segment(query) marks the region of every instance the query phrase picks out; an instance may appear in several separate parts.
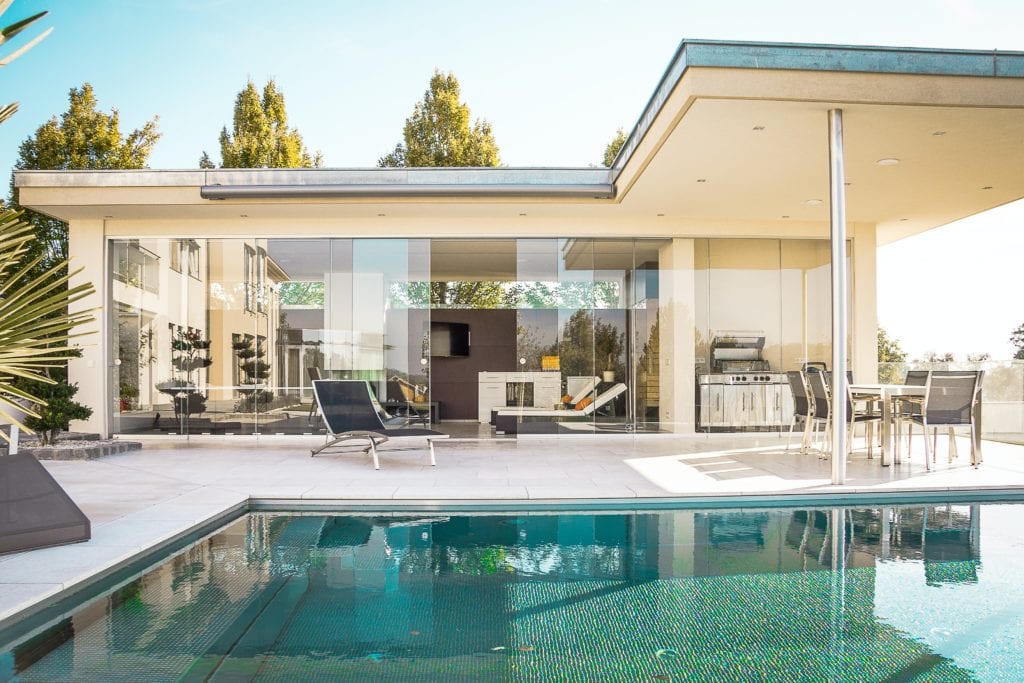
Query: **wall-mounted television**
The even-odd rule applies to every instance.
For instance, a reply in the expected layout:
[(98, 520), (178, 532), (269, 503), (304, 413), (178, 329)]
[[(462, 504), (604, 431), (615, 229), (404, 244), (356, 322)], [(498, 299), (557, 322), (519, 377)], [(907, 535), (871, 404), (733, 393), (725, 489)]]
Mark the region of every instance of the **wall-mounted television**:
[(469, 325), (464, 323), (432, 322), (430, 338), (431, 342), (431, 356), (438, 357), (469, 356), (470, 336)]

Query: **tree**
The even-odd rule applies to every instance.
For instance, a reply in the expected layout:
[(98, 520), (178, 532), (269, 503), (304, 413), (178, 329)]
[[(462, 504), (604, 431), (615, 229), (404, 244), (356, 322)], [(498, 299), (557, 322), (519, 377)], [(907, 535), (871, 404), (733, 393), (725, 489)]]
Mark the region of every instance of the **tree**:
[[(299, 168), (318, 167), (322, 165), (322, 156), (319, 151), (311, 156), (297, 129), (288, 127), (284, 96), (271, 78), (264, 87), (261, 97), (251, 79), (236, 97), (233, 118), (232, 133), (225, 126), (220, 134), (221, 168)], [(214, 168), (209, 156), (204, 150), (200, 163), (200, 168)]]
[[(0, 46), (5, 44), (40, 19), (48, 14), (47, 10), (36, 14), (16, 22), (0, 29)], [(25, 53), (45, 38), (53, 31), (51, 27), (23, 46), (6, 56), (0, 58), (0, 67), (6, 66)], [(18, 109), (18, 102), (0, 106), (0, 123), (11, 117)], [(9, 0), (0, 3), (0, 16), (10, 7), (10, 3), (14, 0)]]
[(907, 353), (903, 351), (898, 340), (894, 338), (890, 338), (884, 329), (879, 326), (877, 330), (877, 358), (880, 365), (879, 370), (879, 380), (886, 383), (893, 383), (898, 382), (901, 375), (901, 368), (898, 366), (907, 360)]
[(28, 427), (36, 432), (42, 445), (53, 445), (56, 441), (60, 431), (69, 429), (71, 420), (86, 420), (94, 413), (92, 409), (72, 399), (78, 390), (78, 384), (68, 384), (66, 368), (61, 367), (46, 371), (46, 377), (54, 383), (18, 378), (15, 383), (17, 387), (24, 390), (45, 401), (36, 410), (38, 417), (26, 416), (25, 423)]
[(1014, 357), (1015, 360), (1024, 360), (1024, 323), (1012, 331), (1010, 341), (1016, 349)]
[(622, 128), (619, 128), (613, 138), (608, 144), (605, 149), (603, 159), (603, 165), (606, 167), (611, 167), (620, 150), (626, 141), (626, 137)]
[(478, 119), (470, 126), (470, 111), (468, 106), (460, 100), (460, 85), (454, 74), (435, 70), (422, 101), (415, 105), (412, 115), (406, 120), (403, 132), (404, 142), (397, 145), (394, 150), (380, 159), (377, 164), (382, 167), (494, 167), (500, 164), (498, 147), (495, 141), (491, 125), (485, 120)]
[(901, 363), (906, 361), (907, 353), (903, 351), (898, 340), (894, 338), (890, 338), (882, 326), (877, 328), (877, 344), (878, 362), (883, 363)]
[[(157, 117), (125, 136), (121, 135), (118, 110), (113, 108), (109, 114), (99, 111), (93, 88), (88, 82), (80, 88), (72, 88), (69, 93), (69, 108), (59, 118), (55, 116), (38, 128), (34, 134), (21, 143), (15, 169), (20, 170), (95, 170), (144, 168), (160, 134), (157, 129)], [(25, 217), (34, 227), (37, 240), (30, 247), (26, 257), (45, 256), (38, 266), (43, 270), (67, 259), (67, 224), (31, 211), (25, 211)], [(18, 208), (16, 190), (12, 202), (13, 208)]]

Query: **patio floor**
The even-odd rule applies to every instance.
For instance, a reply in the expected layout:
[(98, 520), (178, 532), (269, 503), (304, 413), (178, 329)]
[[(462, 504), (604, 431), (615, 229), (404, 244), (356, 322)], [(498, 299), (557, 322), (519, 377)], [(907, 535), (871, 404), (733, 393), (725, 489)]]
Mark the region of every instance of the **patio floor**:
[(876, 496), (895, 493), (1024, 490), (1024, 446), (985, 441), (983, 466), (969, 467), (967, 439), (959, 440), (960, 459), (950, 465), (945, 462), (945, 439), (940, 439), (939, 465), (933, 472), (925, 472), (921, 439), (914, 445), (915, 461), (885, 468), (858, 451), (848, 462), (847, 486), (830, 485), (830, 462), (815, 455), (784, 451), (785, 438), (776, 434), (692, 436), (651, 435), (491, 440), (454, 440), (437, 443), (437, 468), (431, 468), (424, 449), (398, 450), (387, 445), (380, 449), (381, 470), (374, 471), (369, 458), (357, 450), (331, 451), (311, 459), (308, 448), (324, 443), (322, 437), (262, 437), (259, 442), (218, 438), (188, 442), (148, 441), (143, 450), (86, 461), (51, 461), (43, 463), (93, 522), (93, 539), (85, 543), (0, 556), (0, 628), (10, 624), (15, 613), (50, 602), (125, 563), (145, 556), (153, 547), (199, 528), (248, 503), (286, 508), (317, 505), (394, 507), (455, 504), (540, 505), (602, 501), (609, 505), (629, 505), (717, 502), (726, 507), (753, 496), (785, 498), (796, 506), (829, 497)]

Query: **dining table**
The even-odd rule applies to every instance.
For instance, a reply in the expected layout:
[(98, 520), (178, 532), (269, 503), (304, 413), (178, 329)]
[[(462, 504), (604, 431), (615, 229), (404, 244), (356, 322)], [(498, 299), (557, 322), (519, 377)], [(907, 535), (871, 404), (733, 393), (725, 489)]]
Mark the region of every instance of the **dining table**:
[[(893, 442), (893, 432), (894, 420), (898, 412), (896, 405), (900, 400), (915, 398), (922, 403), (926, 395), (926, 387), (921, 385), (874, 383), (850, 383), (850, 391), (854, 400), (878, 400), (882, 406), (881, 443), (881, 454), (880, 463), (884, 468), (894, 463), (899, 464), (899, 448)], [(978, 465), (982, 463), (980, 400), (975, 403), (975, 428), (973, 432), (973, 457), (972, 465)]]

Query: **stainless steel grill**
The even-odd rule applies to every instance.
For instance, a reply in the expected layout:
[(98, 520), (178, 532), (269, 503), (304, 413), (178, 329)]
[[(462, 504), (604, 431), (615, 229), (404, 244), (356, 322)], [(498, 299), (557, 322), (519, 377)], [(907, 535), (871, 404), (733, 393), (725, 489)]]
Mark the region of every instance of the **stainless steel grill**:
[(771, 371), (770, 365), (762, 356), (765, 340), (764, 333), (753, 331), (736, 332), (721, 331), (714, 334), (711, 350), (711, 373), (698, 375), (698, 422), (701, 428), (736, 431), (779, 429), (785, 425), (792, 410), (792, 400), (786, 375)]

